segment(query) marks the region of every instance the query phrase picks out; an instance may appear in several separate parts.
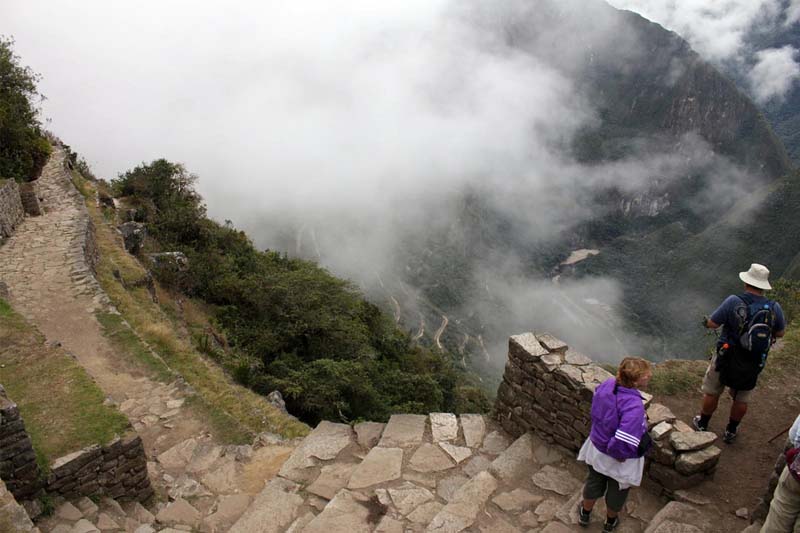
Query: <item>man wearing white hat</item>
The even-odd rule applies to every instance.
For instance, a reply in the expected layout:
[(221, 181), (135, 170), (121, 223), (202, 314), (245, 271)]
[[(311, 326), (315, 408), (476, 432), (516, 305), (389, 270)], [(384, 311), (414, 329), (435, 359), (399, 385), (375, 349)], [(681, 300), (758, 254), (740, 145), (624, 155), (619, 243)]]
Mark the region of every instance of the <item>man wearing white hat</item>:
[(703, 326), (713, 329), (722, 328), (716, 351), (706, 371), (702, 387), (704, 397), (700, 414), (694, 417), (693, 424), (696, 430), (707, 431), (710, 419), (717, 407), (720, 396), (727, 385), (733, 402), (723, 440), (730, 445), (735, 439), (739, 424), (746, 413), (750, 394), (765, 363), (770, 346), (785, 333), (785, 319), (780, 305), (766, 298), (763, 293), (772, 288), (769, 282), (769, 271), (765, 266), (753, 263), (747, 272), (740, 272), (739, 277), (744, 283), (744, 294), (728, 296), (709, 318), (704, 318)]

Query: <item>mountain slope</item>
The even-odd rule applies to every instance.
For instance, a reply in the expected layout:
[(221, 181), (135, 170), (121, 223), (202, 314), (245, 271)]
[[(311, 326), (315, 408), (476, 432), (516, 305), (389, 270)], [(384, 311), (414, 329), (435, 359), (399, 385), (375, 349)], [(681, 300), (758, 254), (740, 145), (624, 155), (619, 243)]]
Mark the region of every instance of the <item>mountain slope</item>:
[[(499, 345), (512, 327), (527, 324), (560, 332), (580, 330), (592, 321), (604, 324), (604, 332), (574, 344), (601, 357), (646, 349), (654, 357), (702, 355), (705, 341), (695, 323), (717, 300), (736, 288), (736, 273), (756, 261), (764, 261), (777, 275), (787, 268), (798, 248), (792, 239), (799, 230), (792, 213), (798, 186), (785, 150), (756, 106), (736, 85), (703, 60), (679, 36), (633, 13), (615, 10), (601, 2), (539, 2), (535, 7), (524, 8), (493, 26), (513, 48), (550, 63), (574, 80), (596, 112), (597, 120), (569, 141), (566, 151), (583, 163), (586, 181), (593, 178), (592, 171), (635, 157), (645, 162), (662, 156), (686, 160), (671, 179), (656, 166), (639, 171), (640, 186), (624, 190), (614, 187), (595, 187), (589, 204), (594, 214), (586, 221), (544, 238), (533, 238), (524, 221), (485, 201), (483, 190), (467, 194), (446, 225), (434, 227), (420, 240), (410, 238), (401, 255), (406, 262), (404, 279), (445, 312), (465, 317), (460, 326), (472, 337), (479, 333)], [(560, 264), (576, 248), (601, 248), (602, 253), (563, 273), (561, 281), (611, 277), (621, 285), (622, 299), (615, 313), (585, 302), (603, 300), (589, 288), (576, 296), (540, 284), (561, 270)], [(552, 312), (520, 308), (501, 296), (492, 295), (485, 270), (496, 269), (496, 257), (513, 257), (517, 273), (539, 292), (551, 292)], [(622, 329), (636, 333), (639, 339), (623, 338)], [(613, 320), (617, 312), (625, 319), (623, 324)], [(542, 306), (533, 298), (530, 307)]]

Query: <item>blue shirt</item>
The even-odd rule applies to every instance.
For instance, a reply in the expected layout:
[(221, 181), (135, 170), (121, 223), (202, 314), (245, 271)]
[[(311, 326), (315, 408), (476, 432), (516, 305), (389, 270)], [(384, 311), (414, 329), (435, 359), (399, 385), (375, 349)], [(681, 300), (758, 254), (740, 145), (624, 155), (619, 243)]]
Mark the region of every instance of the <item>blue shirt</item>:
[[(727, 343), (733, 345), (738, 345), (740, 337), (739, 333), (743, 326), (747, 312), (746, 310), (747, 306), (739, 296), (730, 295), (723, 302), (714, 312), (710, 318), (711, 321), (722, 326), (722, 332), (720, 338), (720, 343)], [(780, 305), (776, 302), (772, 302), (774, 314), (773, 335), (777, 332), (785, 330), (786, 325), (784, 315)], [(764, 303), (771, 302), (766, 297), (757, 295), (751, 293), (755, 303)]]

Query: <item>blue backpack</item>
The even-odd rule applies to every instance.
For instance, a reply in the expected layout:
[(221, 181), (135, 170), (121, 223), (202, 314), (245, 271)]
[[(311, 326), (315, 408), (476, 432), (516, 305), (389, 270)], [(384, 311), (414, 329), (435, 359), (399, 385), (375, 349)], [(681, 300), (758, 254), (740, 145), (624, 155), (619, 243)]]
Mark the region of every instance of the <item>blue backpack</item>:
[(764, 367), (768, 353), (772, 345), (772, 334), (775, 321), (774, 303), (770, 300), (757, 302), (755, 296), (747, 292), (739, 296), (745, 305), (737, 310), (740, 320), (740, 346), (758, 358), (760, 370)]

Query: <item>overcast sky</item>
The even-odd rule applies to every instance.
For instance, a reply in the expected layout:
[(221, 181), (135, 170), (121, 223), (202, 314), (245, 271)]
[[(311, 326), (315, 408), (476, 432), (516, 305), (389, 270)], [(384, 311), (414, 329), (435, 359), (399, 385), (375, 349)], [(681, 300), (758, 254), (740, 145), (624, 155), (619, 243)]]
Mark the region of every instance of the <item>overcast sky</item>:
[[(531, 13), (531, 1), (371, 0), (324, 1), (308, 0), (216, 3), (192, 1), (24, 0), (0, 4), (0, 32), (14, 37), (23, 63), (42, 75), (43, 115), (51, 129), (88, 160), (100, 177), (108, 178), (159, 156), (181, 162), (200, 177), (198, 187), (216, 220), (228, 219), (247, 230), (261, 246), (274, 246), (277, 220), (314, 230), (325, 265), (364, 284), (373, 272), (390, 272), (396, 236), (423, 232), (439, 213), (448, 222), (450, 200), (471, 186), (487, 193), (486, 201), (535, 231), (556, 234), (592, 214), (579, 200), (597, 186), (615, 186), (633, 194), (656, 176), (663, 181), (686, 174), (685, 161), (706, 167), (717, 163), (698, 139), (684, 144), (692, 153), (641, 154), (613, 164), (585, 168), (553, 149), (597, 117), (562, 70), (508, 46), (503, 23)], [(712, 24), (710, 33), (669, 11), (651, 11), (674, 29), (683, 30), (701, 51), (718, 60), (737, 55), (745, 26), (757, 18), (756, 0), (725, 2), (734, 8), (706, 15), (699, 2), (684, 1), (694, 15)], [(526, 297), (522, 302), (509, 301), (510, 309), (547, 309), (531, 299), (552, 297), (508, 269), (516, 258), (503, 257), (497, 267), (499, 292)], [(792, 49), (760, 57), (757, 76), (780, 74), (795, 63)], [(591, 280), (575, 290), (580, 294), (601, 293), (605, 304), (614, 305), (619, 295), (615, 280)], [(623, 28), (614, 28), (608, 37), (635, 47)], [(550, 314), (517, 317), (528, 324), (554, 319)], [(725, 166), (725, 184), (735, 189), (737, 171)], [(786, 91), (778, 82), (764, 94)], [(640, 1), (642, 12), (660, 2)], [(581, 331), (589, 339), (598, 337), (588, 327)]]

